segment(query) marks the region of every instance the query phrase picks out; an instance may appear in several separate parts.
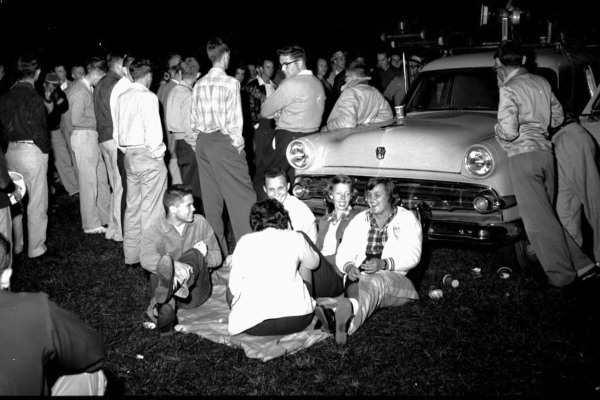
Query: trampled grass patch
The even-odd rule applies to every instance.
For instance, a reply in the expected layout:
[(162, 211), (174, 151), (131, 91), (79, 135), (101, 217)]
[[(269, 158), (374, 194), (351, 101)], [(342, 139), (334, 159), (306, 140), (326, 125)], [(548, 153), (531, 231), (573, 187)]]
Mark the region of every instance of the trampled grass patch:
[[(422, 299), (405, 307), (379, 310), (342, 348), (332, 339), (317, 344), (306, 350), (267, 362), (247, 358), (242, 350), (214, 343), (192, 334), (176, 333), (172, 339), (160, 339), (158, 332), (142, 328), (149, 297), (147, 276), (141, 268), (131, 269), (124, 265), (121, 244), (106, 240), (102, 235), (85, 235), (81, 229), (78, 199), (63, 197), (58, 199), (49, 220), (47, 254), (35, 260), (19, 255), (14, 262), (13, 291), (44, 291), (58, 304), (78, 314), (81, 319), (102, 333), (107, 347), (105, 371), (109, 379), (108, 395), (432, 395), (523, 396), (564, 394), (570, 397), (596, 393), (600, 385), (598, 335), (598, 282), (587, 285), (571, 295), (548, 289), (543, 271), (528, 271), (521, 275), (513, 274), (505, 281), (495, 273), (503, 264), (495, 250), (429, 243), (425, 248), (421, 266), (411, 273)], [(443, 286), (442, 279), (448, 272), (461, 282), (457, 288)], [(437, 301), (428, 296), (430, 285), (443, 289), (443, 297)], [(481, 268), (482, 276), (475, 279), (470, 272), (474, 268)]]

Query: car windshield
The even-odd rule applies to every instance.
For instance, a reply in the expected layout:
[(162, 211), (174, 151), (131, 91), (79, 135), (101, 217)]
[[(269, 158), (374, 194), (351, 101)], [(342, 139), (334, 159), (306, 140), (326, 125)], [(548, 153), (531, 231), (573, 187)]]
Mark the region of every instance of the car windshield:
[(406, 112), (417, 112), (437, 110), (484, 110), (497, 111), (499, 99), (499, 93), (496, 74), (490, 66), (483, 68), (469, 68), (421, 72), (411, 89), (406, 98)]

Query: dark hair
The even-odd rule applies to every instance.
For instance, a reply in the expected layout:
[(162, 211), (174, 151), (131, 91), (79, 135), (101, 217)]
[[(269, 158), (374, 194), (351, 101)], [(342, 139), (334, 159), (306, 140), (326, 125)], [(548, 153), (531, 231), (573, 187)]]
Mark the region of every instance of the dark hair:
[(148, 74), (148, 73), (152, 73), (152, 67), (151, 62), (147, 59), (140, 59), (138, 60), (134, 60), (129, 66), (129, 70), (134, 81), (136, 81), (142, 78)]
[(182, 78), (186, 79), (189, 78), (195, 78), (197, 74), (200, 70), (200, 65), (196, 59), (192, 57), (190, 57), (185, 59), (180, 65), (181, 66)]
[(288, 229), (290, 222), (289, 213), (280, 202), (274, 199), (265, 199), (255, 203), (251, 208), (250, 213), (250, 226), (254, 232), (259, 232), (268, 228), (272, 228), (284, 230)]
[(130, 65), (134, 62), (136, 58), (135, 57), (130, 55), (126, 55), (124, 58), (123, 62), (123, 66), (128, 69)]
[(385, 49), (381, 49), (377, 51), (376, 56), (378, 56), (379, 54), (383, 54), (387, 57), (385, 58), (389, 58), (391, 57), (390, 54), (389, 50)]
[(276, 63), (273, 57), (264, 57), (260, 59), (259, 59), (256, 66), (258, 70), (259, 66), (260, 67), (264, 68), (264, 63), (268, 61), (272, 62), (275, 67), (275, 65)]
[(3, 234), (0, 234), (0, 273), (7, 269), (11, 267), (10, 263), (11, 259), (11, 248), (10, 243)]
[(207, 53), (208, 57), (213, 63), (222, 59), (222, 58), (225, 53), (230, 53), (229, 47), (224, 43), (223, 43), (221, 39), (217, 37), (210, 40), (207, 44)]
[[(395, 189), (395, 185), (391, 179), (386, 177), (375, 177), (368, 180), (366, 187), (366, 192), (373, 190), (377, 186), (381, 184), (383, 185), (389, 199), (389, 203), (393, 205), (400, 199)], [(367, 197), (365, 192), (365, 198)]]
[(264, 183), (266, 187), (266, 182), (267, 178), (269, 179), (273, 179), (282, 176), (286, 182), (287, 183), (289, 183), (289, 179), (286, 173), (280, 168), (271, 168), (265, 172), (264, 179)]
[(304, 49), (298, 46), (290, 46), (277, 50), (278, 57), (279, 56), (289, 56), (297, 60), (303, 60), (305, 65), (307, 64), (306, 57), (306, 53)]
[(124, 60), (123, 54), (117, 53), (111, 53), (107, 55), (107, 61), (109, 69), (113, 69), (115, 65), (119, 62)]
[(86, 71), (88, 75), (94, 71), (98, 71), (104, 73), (108, 72), (108, 66), (106, 60), (103, 59), (99, 57), (92, 57), (88, 63), (86, 67)]
[(503, 65), (506, 66), (520, 67), (522, 65), (522, 61), (525, 54), (525, 50), (523, 46), (519, 43), (511, 40), (504, 40), (498, 47), (498, 51), (494, 54), (494, 58), (498, 58)]
[(184, 184), (177, 184), (173, 185), (166, 190), (163, 196), (163, 204), (165, 209), (165, 213), (168, 215), (170, 206), (177, 206), (177, 203), (181, 201), (188, 195), (192, 195), (193, 193), (191, 186)]
[(334, 188), (338, 184), (346, 184), (350, 185), (352, 199), (355, 199), (357, 195), (357, 191), (354, 186), (354, 181), (348, 176), (343, 174), (339, 174), (331, 178), (327, 184), (326, 188), (326, 192), (328, 196), (327, 200), (331, 200)]
[(347, 71), (352, 73), (358, 77), (367, 77), (368, 75), (368, 70), (366, 65), (362, 63), (351, 63)]
[(36, 57), (30, 54), (27, 54), (20, 57), (17, 62), (17, 69), (21, 78), (33, 78), (36, 72), (40, 67)]

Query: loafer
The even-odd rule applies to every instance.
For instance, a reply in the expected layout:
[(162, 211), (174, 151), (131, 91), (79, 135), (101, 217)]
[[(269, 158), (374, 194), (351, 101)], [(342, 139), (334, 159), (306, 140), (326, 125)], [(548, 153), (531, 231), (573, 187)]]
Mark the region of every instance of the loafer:
[(347, 334), (350, 320), (352, 316), (352, 304), (348, 298), (343, 298), (338, 304), (335, 313), (335, 333), (336, 343), (342, 345), (346, 343), (347, 339)]
[(169, 255), (164, 255), (159, 260), (156, 271), (158, 280), (158, 284), (154, 294), (156, 300), (158, 304), (164, 304), (173, 296), (174, 275), (174, 263)]
[(600, 267), (596, 266), (594, 266), (589, 270), (585, 273), (578, 278), (582, 281), (586, 281), (586, 280), (595, 278), (600, 277)]
[(161, 337), (169, 337), (173, 335), (173, 329), (176, 322), (176, 316), (174, 308), (170, 304), (166, 303), (167, 304), (159, 304), (158, 308), (157, 327), (159, 330)]
[(315, 314), (321, 324), (321, 331), (328, 333), (335, 333), (335, 314), (333, 310), (325, 307), (321, 305), (317, 305), (315, 308)]

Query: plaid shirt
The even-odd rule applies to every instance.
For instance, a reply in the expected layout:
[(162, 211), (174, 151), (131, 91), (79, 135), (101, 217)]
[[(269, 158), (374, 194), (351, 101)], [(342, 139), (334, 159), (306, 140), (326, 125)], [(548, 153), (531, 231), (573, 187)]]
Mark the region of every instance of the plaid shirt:
[(218, 68), (211, 68), (207, 75), (200, 79), (193, 88), (191, 118), (191, 126), (194, 132), (194, 139), (197, 139), (199, 132), (209, 133), (220, 130), (222, 134), (230, 136), (233, 146), (239, 149), (244, 146), (244, 140), (242, 136), (243, 121), (241, 105), (240, 84), (235, 78), (227, 76), (223, 70)]
[(392, 206), (392, 213), (387, 219), (383, 227), (379, 228), (374, 216), (372, 214), (372, 210), (369, 210), (366, 215), (369, 220), (370, 224), (368, 235), (368, 239), (366, 251), (366, 255), (378, 255), (382, 254), (384, 246), (388, 239), (387, 228), (389, 224), (397, 214), (397, 208)]

